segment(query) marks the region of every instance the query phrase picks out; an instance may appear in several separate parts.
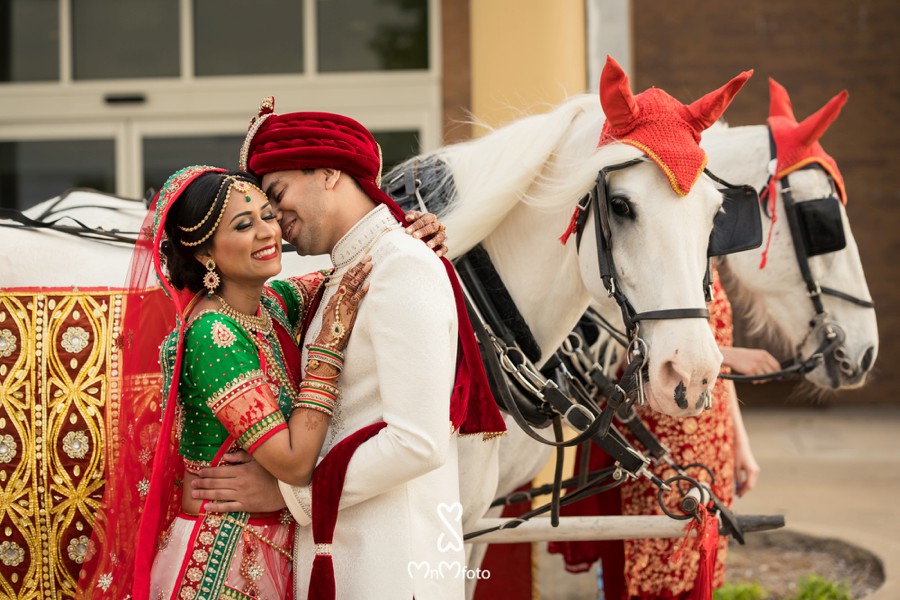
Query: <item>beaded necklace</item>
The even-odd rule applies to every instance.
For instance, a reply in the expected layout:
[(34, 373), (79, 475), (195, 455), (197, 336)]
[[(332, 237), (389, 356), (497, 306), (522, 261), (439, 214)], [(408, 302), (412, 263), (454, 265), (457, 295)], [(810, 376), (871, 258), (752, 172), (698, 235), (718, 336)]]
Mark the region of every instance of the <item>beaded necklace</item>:
[(295, 401), (298, 393), (280, 362), (276, 360), (272, 348), (261, 339), (257, 333), (266, 336), (273, 332), (272, 319), (265, 309), (261, 308), (260, 315), (248, 315), (238, 311), (218, 295), (214, 295), (221, 306), (221, 313), (230, 317), (250, 333), (251, 339), (271, 367), (271, 372), (279, 382), (282, 390), (288, 397), (291, 403)]
[(221, 312), (235, 320), (246, 329), (253, 332), (258, 332), (267, 335), (272, 332), (272, 321), (267, 311), (262, 310), (260, 315), (250, 315), (240, 312), (229, 304), (220, 295), (216, 294), (214, 296), (221, 306)]

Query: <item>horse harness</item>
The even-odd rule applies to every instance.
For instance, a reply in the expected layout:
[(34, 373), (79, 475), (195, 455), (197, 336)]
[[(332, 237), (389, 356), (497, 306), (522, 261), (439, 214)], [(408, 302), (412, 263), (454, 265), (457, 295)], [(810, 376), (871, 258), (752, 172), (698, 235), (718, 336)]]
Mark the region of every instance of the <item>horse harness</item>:
[[(580, 240), (590, 206), (601, 216), (601, 224), (596, 227), (601, 274), (611, 296), (615, 297), (630, 328), (629, 362), (618, 382), (607, 377), (602, 368), (592, 368), (588, 379), (580, 378), (568, 359), (558, 351), (541, 371), (533, 364), (540, 360), (540, 349), (483, 247), (478, 245), (453, 262), (461, 281), (472, 326), (482, 351), (482, 357), (493, 394), (500, 405), (532, 439), (555, 448), (557, 453), (553, 484), (499, 499), (494, 503), (512, 503), (550, 492), (551, 502), (512, 521), (502, 527), (514, 527), (532, 517), (549, 511), (552, 526), (559, 525), (559, 507), (623, 483), (626, 478), (647, 477), (660, 491), (660, 496), (673, 488), (648, 470), (650, 460), (631, 446), (613, 424), (616, 413), (632, 411), (635, 398), (643, 402), (643, 372), (647, 359), (647, 346), (637, 335), (637, 323), (644, 319), (709, 318), (707, 309), (673, 309), (637, 313), (616, 285), (605, 191), (606, 173), (637, 164), (639, 159), (600, 170), (594, 188), (579, 204), (577, 233)], [(404, 210), (438, 211), (449, 203), (455, 193), (451, 184), (442, 185), (436, 206), (425, 206), (423, 191), (420, 168), (447, 170), (446, 164), (436, 161), (425, 166), (414, 161), (384, 184), (384, 191), (393, 197)], [(592, 473), (583, 472), (577, 479), (578, 486), (562, 496), (560, 490), (574, 482), (562, 480), (563, 448), (584, 444), (585, 465), (591, 442), (597, 444), (615, 460), (615, 466)], [(720, 509), (724, 530), (742, 541), (741, 528), (731, 513), (711, 492), (708, 486), (688, 477), (680, 467), (675, 464), (679, 479), (698, 489)], [(668, 450), (645, 428), (646, 435), (638, 438), (649, 448), (654, 459), (666, 460)], [(700, 518), (680, 484), (685, 514), (678, 515), (664, 508), (670, 516), (681, 519)], [(578, 432), (572, 439), (563, 440), (562, 419)], [(536, 431), (552, 424), (556, 441), (550, 441)], [(469, 533), (467, 539), (501, 528)], [(756, 217), (759, 222), (755, 191), (751, 189)], [(605, 407), (595, 400), (599, 395), (606, 398)], [(758, 246), (761, 242), (761, 224), (758, 228)], [(602, 482), (611, 478), (614, 483), (600, 486)]]
[[(719, 377), (742, 381), (778, 380), (789, 374), (804, 374), (811, 371), (819, 365), (829, 353), (835, 362), (824, 362), (830, 378), (835, 385), (839, 382), (837, 370), (847, 376), (855, 375), (855, 369), (844, 346), (845, 333), (838, 323), (830, 319), (823, 302), (822, 295), (829, 295), (864, 308), (874, 308), (874, 301), (857, 298), (852, 295), (820, 284), (812, 274), (808, 258), (841, 250), (846, 246), (840, 202), (834, 191), (829, 196), (797, 203), (793, 197), (788, 174), (778, 180), (775, 173), (777, 162), (777, 148), (770, 128), (769, 135), (771, 160), (769, 164), (769, 178), (759, 194), (762, 199), (775, 190), (771, 188), (778, 181), (798, 265), (816, 314), (810, 319), (807, 335), (799, 346), (812, 336), (820, 333), (823, 340), (808, 359), (798, 358), (780, 371), (753, 376), (737, 375), (723, 375)], [(763, 203), (763, 210), (770, 219), (775, 217), (768, 214), (768, 207)], [(835, 186), (830, 175), (825, 172), (834, 190)], [(812, 164), (802, 168), (822, 168)]]

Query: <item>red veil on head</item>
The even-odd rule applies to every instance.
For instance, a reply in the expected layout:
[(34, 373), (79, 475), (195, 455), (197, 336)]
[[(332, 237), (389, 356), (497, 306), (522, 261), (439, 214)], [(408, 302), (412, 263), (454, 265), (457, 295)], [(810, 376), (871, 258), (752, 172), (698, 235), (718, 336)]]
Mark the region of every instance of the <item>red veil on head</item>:
[[(98, 507), (88, 555), (80, 575), (76, 597), (121, 599), (130, 596), (137, 600), (148, 598), (151, 566), (165, 529), (180, 509), (180, 487), (183, 465), (178, 455), (175, 426), (176, 399), (183, 349), (184, 315), (194, 293), (187, 290), (176, 290), (169, 281), (160, 253), (168, 211), (186, 187), (201, 174), (226, 170), (207, 166), (189, 166), (171, 176), (155, 198), (141, 229), (134, 251), (124, 294), (123, 326), (116, 343), (121, 354), (119, 373), (110, 373), (110, 389), (121, 389), (118, 404), (107, 407), (109, 437), (105, 440), (106, 486), (102, 502)], [(160, 343), (176, 327), (179, 333), (179, 345), (170, 382), (164, 382), (158, 360)]]

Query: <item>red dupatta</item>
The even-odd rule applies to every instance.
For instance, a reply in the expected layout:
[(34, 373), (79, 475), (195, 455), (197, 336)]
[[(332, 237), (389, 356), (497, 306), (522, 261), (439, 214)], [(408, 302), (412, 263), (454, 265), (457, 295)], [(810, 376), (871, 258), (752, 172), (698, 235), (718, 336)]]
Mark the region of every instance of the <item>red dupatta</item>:
[[(121, 599), (131, 594), (135, 600), (146, 600), (149, 594), (150, 572), (162, 533), (180, 509), (181, 495), (175, 492), (183, 472), (183, 464), (178, 453), (175, 426), (176, 399), (183, 352), (185, 320), (194, 292), (175, 289), (168, 280), (160, 253), (168, 210), (192, 181), (204, 173), (226, 170), (205, 166), (190, 166), (172, 175), (155, 198), (142, 227), (134, 251), (125, 293), (123, 326), (116, 342), (121, 352), (121, 373), (110, 385), (122, 384), (122, 399), (117, 411), (110, 414), (112, 439), (107, 439), (106, 489), (97, 516), (87, 557), (80, 575), (76, 598)], [(160, 392), (161, 370), (158, 361), (160, 341), (177, 327), (179, 343), (165, 399)], [(167, 301), (163, 294), (171, 300), (175, 310), (165, 307)], [(155, 392), (147, 397), (148, 385), (154, 386)]]

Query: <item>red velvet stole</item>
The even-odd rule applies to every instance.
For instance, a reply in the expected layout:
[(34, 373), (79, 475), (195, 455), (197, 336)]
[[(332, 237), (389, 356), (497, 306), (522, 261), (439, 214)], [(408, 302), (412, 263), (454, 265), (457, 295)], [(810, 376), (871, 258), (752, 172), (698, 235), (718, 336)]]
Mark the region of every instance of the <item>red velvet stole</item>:
[(334, 446), (316, 468), (313, 474), (311, 485), (313, 542), (316, 546), (316, 553), (311, 572), (308, 595), (309, 600), (330, 600), (335, 598), (336, 590), (331, 548), (348, 463), (359, 446), (374, 436), (386, 426), (386, 422), (376, 422), (355, 432)]

